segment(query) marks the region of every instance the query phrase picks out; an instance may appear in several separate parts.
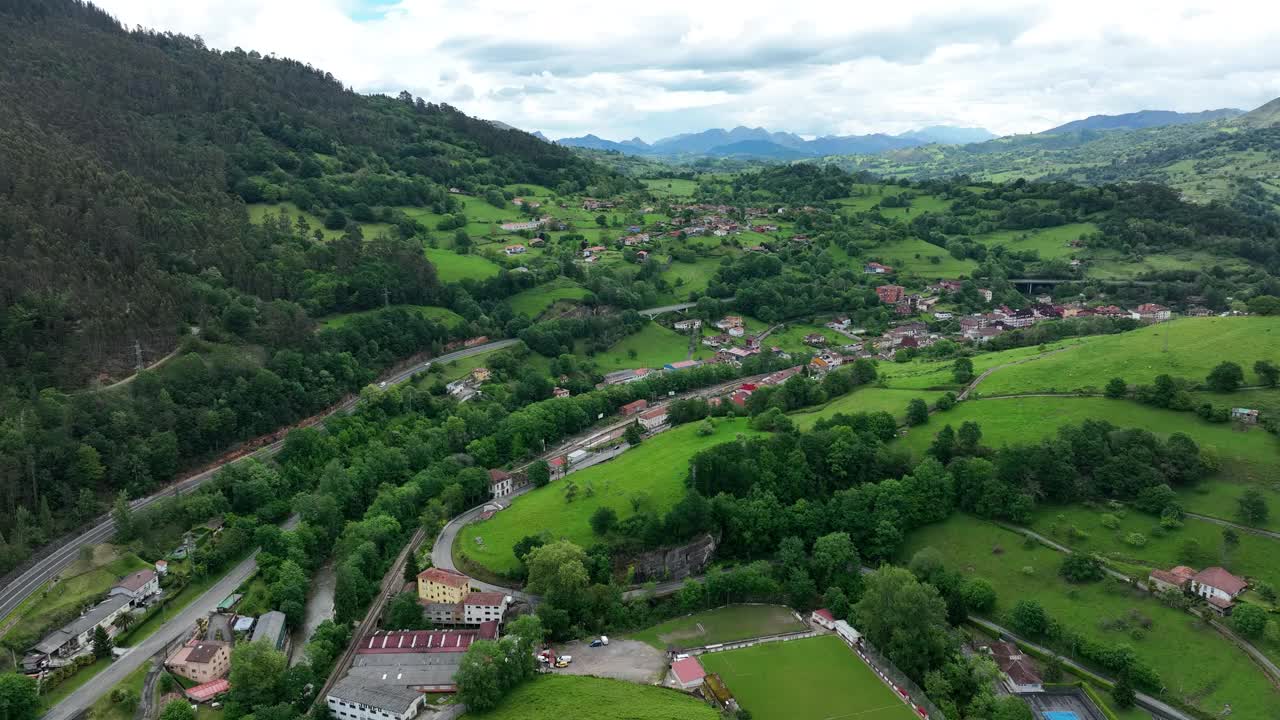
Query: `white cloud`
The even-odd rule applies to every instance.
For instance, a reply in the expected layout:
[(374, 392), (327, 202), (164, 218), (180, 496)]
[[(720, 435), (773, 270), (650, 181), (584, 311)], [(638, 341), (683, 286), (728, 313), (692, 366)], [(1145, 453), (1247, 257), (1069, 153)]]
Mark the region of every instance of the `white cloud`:
[(656, 137), (714, 126), (756, 125), (810, 135), (898, 131), (930, 124), (980, 125), (999, 133), (1032, 132), (1090, 114), (1156, 109), (1188, 111), (1230, 106), (1251, 108), (1280, 94), (1280, 5), (1270, 2), (1175, 0), (1164, 2), (1017, 0), (862, 3), (651, 0), (633, 5), (567, 0), (528, 4), (472, 0), (98, 0), (125, 23), (202, 36), (211, 47), (252, 49), (312, 63), (360, 91), (393, 93), (402, 90), (554, 137), (592, 132), (607, 137)]

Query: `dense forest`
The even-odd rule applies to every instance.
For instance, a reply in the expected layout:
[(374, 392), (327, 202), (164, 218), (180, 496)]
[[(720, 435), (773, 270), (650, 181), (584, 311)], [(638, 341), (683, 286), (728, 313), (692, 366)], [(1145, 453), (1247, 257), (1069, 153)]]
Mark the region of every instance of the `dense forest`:
[[(355, 94), (330, 75), (300, 63), (250, 52), (209, 50), (199, 38), (123, 28), (100, 8), (75, 0), (0, 3), (0, 231), (0, 573), (11, 568), (37, 546), (95, 516), (119, 490), (136, 497), (241, 441), (313, 415), (372, 380), (382, 369), (417, 352), (434, 351), (463, 336), (516, 334), (503, 299), (546, 278), (505, 272), (489, 280), (443, 285), (422, 250), (428, 230), (396, 208), (413, 206), (448, 213), (456, 204), (449, 187), (480, 194), (514, 182), (538, 183), (565, 192), (613, 193), (634, 183), (548, 143), (403, 93), (396, 98)], [(446, 306), (466, 321), (449, 327), (394, 309), (326, 329), (314, 320), (328, 314), (379, 308), (386, 303)], [(324, 219), (325, 230), (281, 219), (251, 224), (246, 202), (287, 201)], [(83, 390), (89, 379), (115, 377), (176, 349), (179, 357), (112, 390)]]
[[(432, 292), (436, 283), (424, 259), (406, 262), (420, 243), (396, 244), (420, 231), (395, 206), (450, 208), (449, 186), (473, 190), (529, 181), (570, 193), (596, 187), (602, 193), (623, 180), (559, 147), (402, 93), (398, 98), (356, 95), (327, 73), (297, 62), (240, 51), (219, 52), (207, 49), (199, 38), (123, 28), (93, 5), (70, 0), (0, 3), (0, 106), (0, 249), (6, 260), (0, 272), (0, 379), (32, 388), (80, 383), (86, 374), (134, 359), (134, 340), (161, 356), (188, 327), (207, 325), (211, 309), (197, 278), (215, 274), (236, 290), (266, 300), (298, 301), (317, 313), (372, 307), (387, 286), (411, 303)], [(364, 265), (311, 242), (283, 246), (249, 225), (243, 202), (288, 200), (325, 218), (330, 229), (376, 221), (390, 222), (397, 231)], [(332, 284), (355, 285), (350, 292), (325, 295)]]

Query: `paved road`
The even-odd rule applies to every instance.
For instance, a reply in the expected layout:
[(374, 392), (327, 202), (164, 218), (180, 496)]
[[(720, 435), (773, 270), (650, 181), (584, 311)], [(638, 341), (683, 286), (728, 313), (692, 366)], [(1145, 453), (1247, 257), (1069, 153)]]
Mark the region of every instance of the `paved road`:
[(166, 622), (152, 635), (138, 644), (55, 706), (44, 716), (44, 720), (70, 720), (86, 710), (129, 674), (144, 664), (171, 642), (190, 632), (198, 619), (204, 617), (214, 610), (220, 602), (253, 574), (257, 569), (256, 552), (236, 566), (202, 595)]
[[(4, 617), (30, 595), (57, 575), (77, 558), (80, 546), (104, 543), (115, 533), (109, 515), (104, 515), (89, 529), (76, 536), (62, 538), (56, 541), (57, 548), (14, 578), (4, 578), (4, 586), (0, 591), (0, 617)], [(468, 348), (420, 363), (393, 374), (384, 380), (389, 384), (397, 384), (405, 381), (437, 362), (445, 363), (517, 344), (518, 340), (503, 340)], [(242, 457), (213, 467), (177, 481), (148, 497), (137, 499), (130, 503), (135, 510), (145, 507), (164, 497), (194, 489), (214, 476), (224, 466), (246, 459)], [(245, 457), (268, 457), (277, 453), (283, 448), (284, 440), (278, 440)], [(332, 408), (328, 414), (347, 412), (354, 408), (359, 397), (353, 397)]]

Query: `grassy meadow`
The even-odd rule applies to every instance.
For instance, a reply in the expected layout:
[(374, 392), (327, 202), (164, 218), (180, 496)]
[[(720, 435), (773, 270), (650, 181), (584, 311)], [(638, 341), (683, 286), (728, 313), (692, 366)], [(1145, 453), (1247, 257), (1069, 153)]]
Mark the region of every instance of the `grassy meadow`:
[[(999, 595), (994, 616), (998, 621), (1019, 599), (1037, 600), (1053, 619), (1096, 641), (1131, 646), (1138, 657), (1157, 672), (1167, 688), (1166, 694), (1215, 716), (1229, 703), (1236, 717), (1263, 718), (1280, 714), (1280, 694), (1250, 659), (1216, 632), (1188, 614), (1165, 607), (1145, 593), (1109, 581), (1071, 586), (1057, 576), (1062, 554), (1036, 543), (1026, 543), (1018, 534), (969, 516), (957, 515), (944, 522), (915, 531), (908, 538), (899, 558), (905, 562), (918, 550), (931, 546), (940, 552), (951, 569), (990, 581)], [(1132, 611), (1150, 620), (1152, 627), (1140, 636), (1127, 631), (1103, 629), (1102, 620), (1128, 617)], [(1188, 648), (1194, 648), (1195, 662), (1187, 662)]]
[[(668, 363), (686, 360), (689, 353), (689, 337), (656, 323), (649, 323), (640, 331), (624, 338), (612, 346), (605, 352), (591, 356), (600, 372), (606, 373), (621, 369), (645, 367), (658, 370)], [(698, 344), (692, 359), (706, 359), (714, 355), (710, 349)]]
[[(498, 573), (510, 573), (519, 566), (511, 548), (523, 537), (544, 532), (552, 539), (567, 539), (586, 548), (597, 540), (588, 522), (592, 513), (602, 506), (612, 507), (622, 520), (633, 514), (632, 500), (662, 515), (684, 497), (689, 458), (702, 449), (733, 440), (738, 434), (753, 435), (760, 434), (748, 429), (746, 419), (719, 422), (713, 435), (704, 437), (697, 435), (698, 423), (677, 427), (648, 440), (611, 461), (588, 468), (517, 498), (510, 507), (488, 520), (468, 525), (461, 531), (454, 547), (455, 556), (462, 556)], [(571, 504), (564, 499), (566, 481), (573, 481), (580, 490)]]
[(561, 277), (549, 283), (522, 291), (508, 299), (514, 313), (526, 315), (531, 318), (536, 318), (557, 302), (563, 300), (579, 300), (586, 296), (587, 291), (575, 282), (566, 278)]
[(1200, 382), (1220, 362), (1229, 359), (1241, 365), (1244, 370), (1246, 384), (1258, 384), (1258, 379), (1251, 369), (1257, 359), (1280, 359), (1280, 318), (1269, 317), (1185, 318), (1148, 326), (1132, 332), (1088, 338), (1081, 346), (1029, 363), (1001, 370), (984, 381), (978, 390), (984, 395), (1048, 392), (1100, 391), (1112, 377), (1122, 377), (1132, 385), (1151, 383), (1157, 375), (1167, 374)]
[(801, 640), (760, 644), (747, 648), (704, 655), (700, 658), (708, 672), (718, 672), (743, 709), (750, 711), (756, 720), (830, 720), (834, 718), (858, 718), (862, 720), (909, 720), (917, 716), (841, 639), (833, 634)]
[(76, 609), (108, 591), (121, 578), (133, 572), (152, 567), (135, 554), (120, 547), (106, 544), (93, 547), (92, 557), (80, 557), (60, 573), (57, 580), (32, 595), (5, 618), (3, 625), (10, 625), (3, 635), (37, 634), (44, 632), (59, 615)]
[(797, 619), (792, 609), (780, 605), (742, 604), (727, 606), (693, 614), (667, 621), (632, 635), (633, 638), (647, 643), (657, 649), (664, 650), (670, 645), (681, 647), (695, 647), (784, 633), (804, 631), (807, 625)]
[[(1031, 525), (1032, 529), (1076, 550), (1099, 554), (1117, 562), (1121, 571), (1144, 579), (1151, 569), (1165, 569), (1184, 564), (1200, 569), (1210, 566), (1219, 565), (1240, 576), (1269, 583), (1274, 587), (1280, 587), (1280, 564), (1274, 561), (1280, 551), (1280, 541), (1248, 533), (1238, 533), (1239, 545), (1231, 549), (1223, 544), (1221, 525), (1187, 518), (1179, 529), (1167, 530), (1159, 527), (1158, 518), (1130, 509), (1120, 511), (1079, 506), (1066, 507), (1042, 507), (1036, 514)], [(1141, 534), (1147, 541), (1140, 547), (1131, 546), (1125, 539), (1133, 533)], [(1120, 525), (1109, 529), (1103, 523), (1103, 515), (1115, 517)], [(1192, 540), (1198, 548), (1197, 553), (1189, 555), (1185, 547)], [(1071, 527), (1086, 534), (1072, 533)]]
[(1067, 258), (1082, 251), (1067, 244), (1085, 235), (1097, 232), (1097, 226), (1092, 223), (1073, 223), (1049, 228), (1026, 230), (1005, 230), (974, 236), (973, 241), (988, 247), (1004, 246), (1010, 250), (1016, 251), (1035, 250), (1043, 260)]
[(466, 279), (483, 280), (497, 275), (500, 269), (498, 265), (483, 257), (476, 255), (461, 255), (449, 250), (434, 248), (426, 248), (425, 252), (428, 259), (436, 268), (438, 276), (443, 283), (454, 282)]
[(573, 718), (590, 718), (598, 720), (718, 720), (720, 714), (698, 698), (666, 688), (635, 684), (625, 681), (585, 676), (549, 674), (522, 684), (507, 695), (495, 709), (484, 714), (471, 712), (462, 716), (463, 720), (565, 720)]
[(792, 413), (791, 417), (801, 429), (811, 428), (817, 421), (839, 414), (869, 413), (883, 411), (889, 413), (901, 421), (905, 419), (907, 405), (912, 399), (921, 398), (931, 405), (944, 395), (944, 391), (937, 391), (868, 387), (864, 387), (833, 399), (822, 406)]

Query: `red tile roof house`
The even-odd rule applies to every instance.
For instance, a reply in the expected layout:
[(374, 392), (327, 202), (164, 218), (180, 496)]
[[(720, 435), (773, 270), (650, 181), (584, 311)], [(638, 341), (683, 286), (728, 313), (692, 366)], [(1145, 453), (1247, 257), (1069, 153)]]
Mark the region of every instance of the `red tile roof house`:
[(691, 690), (701, 685), (706, 674), (699, 660), (695, 656), (673, 661), (667, 680), (674, 686), (684, 690)]
[(830, 610), (824, 608), (814, 610), (811, 615), (810, 619), (813, 623), (832, 631), (835, 626), (835, 618)]
[(620, 413), (624, 416), (629, 416), (640, 412), (646, 409), (648, 405), (647, 400), (643, 399), (640, 399), (624, 405), (620, 408)]
[(1149, 586), (1155, 591), (1165, 591), (1172, 590), (1181, 592), (1185, 591), (1189, 582), (1195, 574), (1194, 570), (1186, 566), (1178, 566), (1169, 571), (1157, 569), (1152, 570), (1149, 576)]
[(994, 642), (989, 647), (993, 658), (1003, 674), (1005, 686), (1014, 694), (1043, 692), (1043, 682), (1031, 658), (1024, 655), (1015, 644), (1007, 642)]
[(1246, 581), (1232, 574), (1223, 568), (1215, 566), (1202, 570), (1191, 578), (1189, 585), (1190, 592), (1205, 599), (1215, 611), (1223, 615), (1230, 614), (1235, 598), (1248, 586)]
[(192, 701), (198, 703), (206, 702), (226, 693), (230, 690), (230, 684), (228, 680), (224, 679), (216, 679), (184, 690), (184, 694)]

